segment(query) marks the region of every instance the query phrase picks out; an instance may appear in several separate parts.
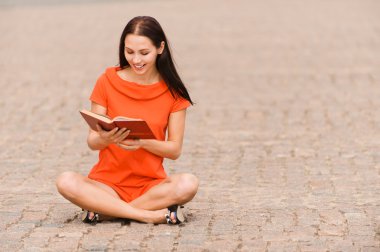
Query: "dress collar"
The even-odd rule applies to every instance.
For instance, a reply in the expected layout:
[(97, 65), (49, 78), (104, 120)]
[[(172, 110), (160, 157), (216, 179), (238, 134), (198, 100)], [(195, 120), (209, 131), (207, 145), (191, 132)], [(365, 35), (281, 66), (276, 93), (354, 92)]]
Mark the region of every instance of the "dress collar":
[(163, 80), (152, 84), (146, 85), (139, 84), (134, 82), (127, 81), (121, 78), (116, 72), (122, 68), (118, 67), (111, 67), (106, 69), (106, 76), (113, 87), (120, 92), (134, 99), (140, 100), (144, 100), (153, 99), (163, 94), (169, 90), (166, 84)]

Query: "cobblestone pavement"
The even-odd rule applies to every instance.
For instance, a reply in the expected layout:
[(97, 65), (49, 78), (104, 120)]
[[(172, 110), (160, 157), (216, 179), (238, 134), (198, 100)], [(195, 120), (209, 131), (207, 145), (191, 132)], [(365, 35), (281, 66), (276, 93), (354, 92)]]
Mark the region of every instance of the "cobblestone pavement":
[[(380, 2), (367, 0), (215, 1), (167, 1), (143, 1), (87, 2), (83, 4), (61, 3), (32, 5), (5, 5), (0, 8), (0, 150), (0, 251), (285, 251), (380, 251)], [(70, 204), (56, 192), (54, 182), (58, 174), (69, 169), (86, 174), (97, 159), (97, 154), (88, 150), (85, 142), (87, 128), (77, 110), (89, 107), (88, 97), (95, 81), (106, 67), (117, 64), (118, 39), (126, 22), (135, 15), (153, 15), (161, 22), (173, 46), (174, 57), (196, 103), (188, 112), (186, 135), (182, 158), (174, 162), (165, 162), (168, 173), (191, 171), (201, 179), (200, 190), (195, 199), (187, 205), (188, 222), (181, 226), (153, 225), (136, 223), (106, 222), (93, 226), (82, 224), (78, 217), (80, 209)]]

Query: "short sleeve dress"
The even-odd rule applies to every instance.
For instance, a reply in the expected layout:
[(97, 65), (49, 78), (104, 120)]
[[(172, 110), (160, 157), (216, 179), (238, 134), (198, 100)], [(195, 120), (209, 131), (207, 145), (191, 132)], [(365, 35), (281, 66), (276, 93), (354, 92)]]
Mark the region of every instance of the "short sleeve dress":
[[(143, 85), (123, 80), (117, 73), (120, 67), (110, 67), (99, 78), (96, 83), (90, 98), (91, 101), (107, 108), (107, 115), (112, 118), (116, 116), (124, 116), (145, 119), (158, 140), (165, 140), (168, 120), (171, 113), (185, 109), (191, 105), (186, 99), (173, 97), (168, 89), (167, 85), (162, 81), (149, 85)], [(135, 151), (128, 151), (121, 148), (116, 145), (112, 144), (99, 152), (99, 160), (92, 169), (88, 176), (89, 178), (103, 183), (113, 188), (124, 201), (129, 202), (137, 198), (154, 186), (160, 183), (167, 176), (164, 170), (163, 163), (163, 158), (147, 151), (143, 149), (139, 149)]]

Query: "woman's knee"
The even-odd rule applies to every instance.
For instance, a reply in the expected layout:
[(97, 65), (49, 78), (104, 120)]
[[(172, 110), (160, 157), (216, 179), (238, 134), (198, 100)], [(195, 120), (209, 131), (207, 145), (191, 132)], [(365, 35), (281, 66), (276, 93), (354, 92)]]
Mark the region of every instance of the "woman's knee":
[(79, 186), (78, 187), (79, 181), (79, 176), (77, 173), (68, 171), (69, 172), (64, 172), (58, 176), (58, 177), (56, 181), (56, 186), (60, 194), (67, 198), (67, 197), (71, 198), (75, 197), (76, 193), (78, 192)]
[(192, 199), (195, 195), (197, 192), (199, 184), (199, 179), (195, 176), (192, 174), (185, 173), (187, 174), (181, 174), (181, 175), (177, 183), (176, 193), (179, 199), (179, 201), (188, 201)]

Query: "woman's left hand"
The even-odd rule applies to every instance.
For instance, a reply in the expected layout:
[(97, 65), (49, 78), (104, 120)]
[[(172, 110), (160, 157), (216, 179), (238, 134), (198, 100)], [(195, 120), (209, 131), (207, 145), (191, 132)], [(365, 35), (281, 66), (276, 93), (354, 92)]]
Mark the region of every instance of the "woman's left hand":
[(126, 140), (119, 142), (117, 145), (122, 148), (126, 150), (133, 151), (134, 151), (142, 147), (142, 140)]

